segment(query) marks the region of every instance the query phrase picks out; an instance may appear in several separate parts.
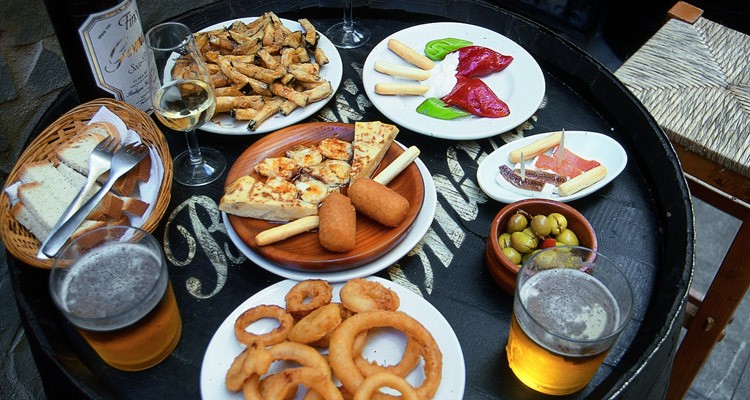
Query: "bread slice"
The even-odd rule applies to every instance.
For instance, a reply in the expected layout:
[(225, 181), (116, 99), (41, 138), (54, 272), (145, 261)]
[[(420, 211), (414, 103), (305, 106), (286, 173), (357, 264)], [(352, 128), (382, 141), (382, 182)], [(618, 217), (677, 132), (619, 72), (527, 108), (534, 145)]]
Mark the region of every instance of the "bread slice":
[(89, 124), (82, 128), (80, 132), (73, 136), (67, 141), (59, 146), (55, 151), (57, 156), (61, 161), (85, 176), (88, 174), (88, 167), (90, 155), (97, 144), (108, 136), (112, 136), (120, 140), (122, 140), (115, 126), (107, 122), (95, 122)]
[(39, 182), (43, 182), (49, 180), (53, 180), (61, 178), (52, 162), (45, 160), (35, 162), (23, 165), (19, 170), (19, 174), (18, 177), (20, 181), (24, 183)]
[(64, 179), (56, 179), (58, 180), (43, 182), (33, 182), (22, 184), (18, 189), (18, 195), (19, 199), (24, 205), (48, 231), (54, 226), (65, 211), (76, 195), (76, 192), (66, 188), (63, 184)]
[(28, 230), (41, 242), (47, 237), (51, 229), (51, 228), (41, 221), (32, 213), (26, 208), (22, 202), (18, 202), (11, 208), (11, 215), (23, 226)]
[(349, 186), (351, 186), (355, 180), (361, 177), (366, 177), (370, 178), (379, 165), (386, 153), (390, 147), (399, 131), (396, 126), (376, 121), (370, 122), (355, 122), (354, 138), (352, 142), (353, 148), (353, 154), (350, 172)]
[(250, 175), (246, 175), (234, 181), (227, 187), (219, 205), (219, 210), (238, 216), (275, 221), (291, 221), (307, 216), (317, 214), (317, 205), (301, 201), (296, 192), (285, 190), (276, 190), (263, 182), (257, 180)]

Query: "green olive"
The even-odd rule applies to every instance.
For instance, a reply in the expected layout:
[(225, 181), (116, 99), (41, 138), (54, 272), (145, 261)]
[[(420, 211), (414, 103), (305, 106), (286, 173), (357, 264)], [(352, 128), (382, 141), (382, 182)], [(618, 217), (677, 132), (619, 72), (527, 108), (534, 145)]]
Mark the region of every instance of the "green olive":
[(560, 234), (556, 236), (556, 240), (570, 246), (579, 246), (579, 240), (575, 233), (569, 229), (565, 229), (560, 232)]
[(526, 254), (523, 254), (522, 259), (522, 263), (525, 263), (531, 256), (541, 250), (535, 250), (531, 252)]
[(540, 254), (535, 257), (534, 262), (538, 268), (543, 269), (549, 269), (559, 267), (560, 261), (555, 251), (547, 251), (547, 252)]
[(518, 252), (515, 248), (511, 247), (506, 247), (501, 250), (504, 254), (512, 263), (517, 264), (521, 263), (522, 256), (520, 252)]
[(511, 246), (511, 234), (506, 232), (506, 233), (501, 234), (498, 239), (498, 243), (501, 249), (503, 249)]
[(532, 237), (523, 232), (515, 232), (511, 234), (511, 240), (512, 246), (522, 254), (526, 254), (532, 252), (536, 247), (535, 238)]
[(531, 223), (531, 228), (537, 235), (541, 237), (545, 237), (549, 235), (552, 229), (552, 221), (547, 218), (546, 216), (542, 215), (537, 215), (532, 218)]
[(525, 216), (517, 213), (511, 216), (508, 221), (506, 225), (506, 229), (508, 233), (512, 233), (524, 230), (528, 226), (528, 222)]
[(546, 217), (551, 223), (551, 229), (550, 234), (555, 236), (561, 234), (559, 233), (567, 228), (567, 221), (566, 217), (559, 213), (552, 213)]
[(537, 247), (539, 243), (539, 236), (535, 234), (535, 232), (529, 227), (528, 227), (522, 231), (524, 233), (529, 236), (534, 240), (534, 244), (533, 247)]

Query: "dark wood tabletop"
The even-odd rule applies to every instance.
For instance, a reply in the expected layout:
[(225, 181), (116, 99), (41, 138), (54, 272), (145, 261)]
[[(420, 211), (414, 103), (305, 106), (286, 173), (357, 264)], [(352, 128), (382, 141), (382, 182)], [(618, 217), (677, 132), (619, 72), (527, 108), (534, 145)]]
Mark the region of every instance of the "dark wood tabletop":
[[(607, 69), (581, 50), (549, 30), (498, 7), (477, 0), (436, 3), (409, 1), (403, 2), (371, 2), (368, 8), (355, 8), (355, 16), (372, 30), (371, 41), (362, 48), (340, 51), (344, 67), (342, 84), (324, 108), (304, 122), (388, 121), (368, 100), (362, 85), (361, 70), (369, 51), (387, 35), (417, 24), (442, 21), (464, 22), (488, 28), (520, 44), (537, 60), (544, 74), (547, 90), (541, 106), (531, 119), (513, 131), (485, 139), (458, 141), (431, 138), (402, 128), (397, 140), (406, 146), (418, 145), (421, 159), (430, 171), (437, 190), (437, 212), (428, 232), (412, 251), (376, 275), (409, 286), (446, 317), (461, 345), (466, 369), (465, 399), (539, 398), (543, 396), (525, 387), (509, 370), (505, 352), (513, 299), (495, 285), (482, 259), (492, 217), (505, 205), (483, 195), (475, 177), (479, 162), (499, 146), (524, 136), (564, 129), (600, 132), (617, 140), (629, 154), (626, 169), (612, 182), (592, 195), (568, 203), (588, 218), (597, 234), (600, 251), (620, 264), (635, 287), (635, 310), (628, 326), (589, 386), (568, 398), (663, 398), (680, 329), (693, 260), (693, 216), (689, 195), (678, 160), (666, 136), (642, 106)], [(8, 262), (17, 303), (49, 398), (79, 396), (94, 398), (200, 398), (199, 380), (204, 353), (216, 329), (237, 306), (257, 292), (283, 279), (250, 262), (230, 241), (217, 208), (224, 184), (224, 179), (197, 189), (174, 184), (169, 208), (154, 235), (162, 240), (184, 326), (182, 339), (168, 360), (144, 372), (122, 372), (109, 367), (95, 357), (70, 325), (56, 312), (47, 289), (48, 271), (23, 265), (9, 255)], [(271, 11), (287, 19), (308, 18), (321, 32), (341, 19), (340, 9), (317, 8), (304, 2), (270, 2), (220, 1), (176, 18), (196, 30), (219, 22)], [(263, 135), (232, 136), (198, 133), (201, 144), (221, 149), (230, 163)], [(36, 133), (79, 102), (72, 89), (68, 89), (51, 105), (38, 125)], [(183, 134), (165, 131), (173, 155), (185, 149)]]

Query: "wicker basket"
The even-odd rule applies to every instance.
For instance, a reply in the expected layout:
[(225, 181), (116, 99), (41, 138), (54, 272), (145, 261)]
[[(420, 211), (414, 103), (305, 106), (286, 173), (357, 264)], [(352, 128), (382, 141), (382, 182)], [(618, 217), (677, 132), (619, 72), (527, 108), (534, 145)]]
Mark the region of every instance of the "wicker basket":
[[(26, 163), (47, 160), (57, 161), (54, 149), (78, 132), (103, 105), (121, 118), (127, 127), (139, 133), (143, 142), (156, 149), (164, 166), (164, 175), (153, 211), (141, 228), (151, 233), (157, 227), (169, 204), (172, 184), (172, 160), (166, 140), (158, 127), (148, 115), (129, 104), (116, 100), (103, 98), (94, 100), (77, 106), (58, 119), (39, 134), (24, 152), (9, 175), (6, 185), (11, 185), (17, 181), (20, 167)], [(43, 268), (51, 268), (54, 260), (36, 258), (40, 243), (30, 232), (12, 217), (10, 201), (4, 189), (0, 195), (0, 232), (6, 248), (11, 254), (24, 263)]]

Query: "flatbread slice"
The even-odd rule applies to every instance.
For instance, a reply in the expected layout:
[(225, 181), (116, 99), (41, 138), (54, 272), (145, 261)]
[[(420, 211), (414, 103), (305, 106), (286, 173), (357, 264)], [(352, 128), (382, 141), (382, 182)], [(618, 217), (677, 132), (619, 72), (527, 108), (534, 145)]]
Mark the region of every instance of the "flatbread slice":
[(307, 216), (317, 214), (317, 205), (300, 200), (296, 191), (284, 190), (257, 180), (250, 175), (246, 175), (237, 179), (226, 188), (225, 193), (220, 200), (219, 209), (230, 214), (245, 217), (262, 219), (272, 221), (292, 221)]
[(355, 122), (354, 138), (352, 142), (353, 150), (353, 156), (351, 165), (349, 187), (357, 179), (361, 177), (366, 177), (370, 178), (380, 163), (393, 142), (399, 131), (396, 126), (378, 121), (370, 122)]

